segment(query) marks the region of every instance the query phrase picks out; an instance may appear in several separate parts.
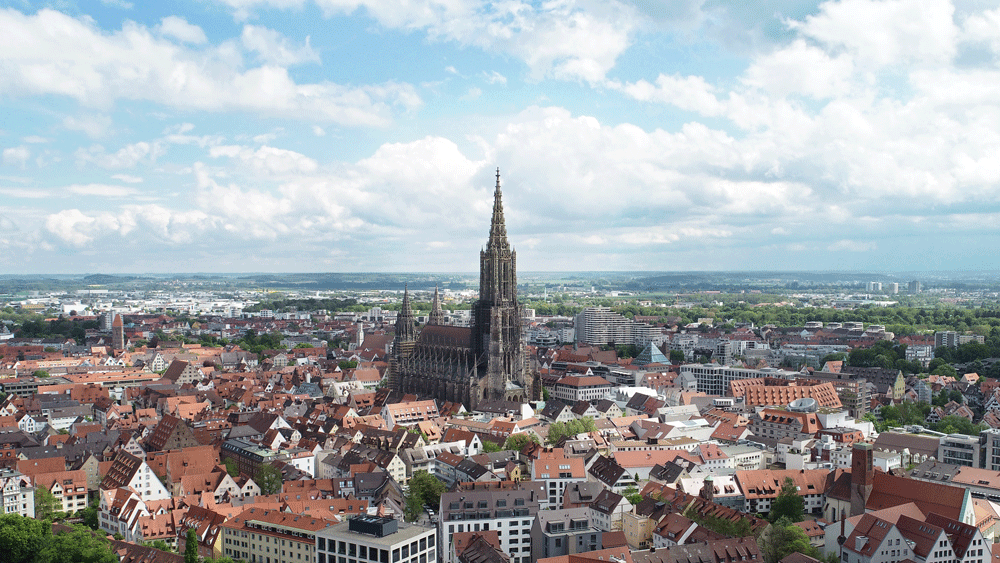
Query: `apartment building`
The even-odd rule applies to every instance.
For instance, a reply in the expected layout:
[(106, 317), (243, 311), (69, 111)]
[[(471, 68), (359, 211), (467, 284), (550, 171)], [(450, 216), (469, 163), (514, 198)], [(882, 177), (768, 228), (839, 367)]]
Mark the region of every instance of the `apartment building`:
[(582, 507), (539, 512), (531, 529), (530, 543), (533, 560), (588, 552), (602, 549), (602, 531), (590, 523), (589, 508)]
[(944, 463), (972, 467), (980, 467), (980, 462), (983, 450), (979, 437), (960, 434), (949, 434), (940, 438), (937, 459)]
[(279, 510), (269, 510), (258, 508), (251, 508), (222, 524), (222, 550), (224, 555), (234, 560), (241, 560), (251, 563), (310, 563), (316, 560), (316, 533), (335, 524), (335, 521), (283, 512)]
[(0, 490), (2, 490), (3, 506), (3, 514), (9, 514), (14, 513), (33, 518), (35, 514), (34, 505), (34, 487), (32, 487), (30, 478), (16, 470), (4, 468), (0, 470)]
[(660, 336), (660, 329), (647, 324), (636, 322), (614, 312), (609, 307), (587, 307), (575, 317), (576, 342), (601, 345), (613, 342), (617, 344), (633, 344), (642, 347)]
[(535, 518), (541, 507), (541, 501), (548, 498), (542, 483), (520, 483), (518, 489), (504, 488), (456, 491), (443, 494), (440, 505), (440, 519), (438, 525), (439, 555), (443, 557), (450, 547), (451, 535), (459, 532), (497, 530), (502, 549), (511, 556), (511, 563), (531, 563), (531, 528)]
[(578, 483), (587, 481), (587, 474), (583, 458), (577, 457), (567, 457), (562, 448), (550, 448), (539, 452), (538, 458), (532, 463), (532, 480), (544, 484), (547, 492), (547, 502), (541, 501), (542, 508), (556, 507), (561, 506), (564, 492), (567, 486), (572, 483)]

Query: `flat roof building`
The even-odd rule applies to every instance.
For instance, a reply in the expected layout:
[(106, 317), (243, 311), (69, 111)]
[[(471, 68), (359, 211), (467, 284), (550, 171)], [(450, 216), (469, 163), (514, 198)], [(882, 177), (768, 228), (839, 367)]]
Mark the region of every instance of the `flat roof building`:
[(439, 559), (437, 553), (436, 531), (434, 528), (404, 523), (393, 518), (368, 515), (356, 515), (344, 522), (325, 528), (316, 534), (316, 563), (338, 563), (342, 561), (353, 561), (357, 563), (437, 563)]

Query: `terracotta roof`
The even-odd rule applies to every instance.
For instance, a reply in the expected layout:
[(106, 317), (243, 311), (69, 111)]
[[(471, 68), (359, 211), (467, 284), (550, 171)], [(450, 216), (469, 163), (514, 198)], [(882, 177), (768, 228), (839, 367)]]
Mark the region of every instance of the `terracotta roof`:
[(878, 510), (911, 502), (915, 503), (924, 514), (936, 513), (960, 521), (965, 495), (969, 492), (965, 489), (937, 483), (914, 480), (876, 471), (874, 477), (874, 482), (872, 491), (866, 503), (866, 510)]

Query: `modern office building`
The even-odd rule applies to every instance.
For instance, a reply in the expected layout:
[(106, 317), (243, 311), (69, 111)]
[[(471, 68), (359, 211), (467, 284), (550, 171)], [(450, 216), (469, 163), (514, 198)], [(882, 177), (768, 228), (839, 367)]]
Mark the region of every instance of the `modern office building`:
[(315, 537), (316, 563), (438, 563), (436, 532), (435, 528), (403, 523), (393, 518), (370, 515), (358, 515), (349, 518), (347, 522), (342, 522), (318, 531)]

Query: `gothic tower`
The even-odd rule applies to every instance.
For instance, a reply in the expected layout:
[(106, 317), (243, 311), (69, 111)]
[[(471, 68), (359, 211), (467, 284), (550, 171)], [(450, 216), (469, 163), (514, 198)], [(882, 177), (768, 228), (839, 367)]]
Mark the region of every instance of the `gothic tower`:
[(400, 370), (400, 361), (408, 359), (412, 353), (416, 340), (415, 322), (408, 295), (408, 287), (404, 285), (404, 294), (401, 309), (396, 319), (392, 353), (390, 357), (389, 376), (389, 387), (394, 391), (401, 391)]
[(440, 302), (438, 288), (436, 285), (432, 305), (432, 309), (427, 324), (434, 325), (444, 325), (444, 317)]
[(486, 248), (481, 251), (481, 265), (479, 299), (473, 307), (471, 344), (483, 382), (483, 400), (510, 400), (522, 402), (530, 399), (531, 390), (526, 377), (526, 367), (521, 325), (522, 311), (517, 299), (516, 268), (516, 252), (511, 249), (507, 237), (503, 212), (499, 168), (496, 177), (493, 212), (489, 237)]

